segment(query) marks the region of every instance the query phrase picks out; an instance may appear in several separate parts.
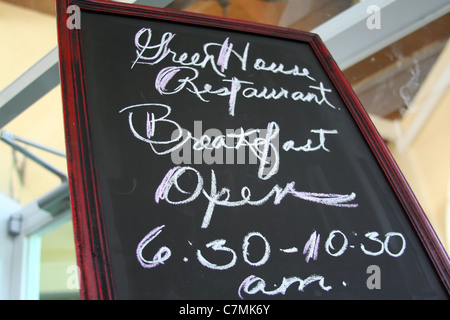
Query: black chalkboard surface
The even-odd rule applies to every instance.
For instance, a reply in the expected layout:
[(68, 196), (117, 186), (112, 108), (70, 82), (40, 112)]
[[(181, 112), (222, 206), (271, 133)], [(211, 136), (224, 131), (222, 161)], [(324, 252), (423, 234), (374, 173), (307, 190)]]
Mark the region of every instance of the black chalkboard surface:
[[(74, 222), (84, 299), (448, 299), (448, 258), (380, 137), (318, 36), (303, 32), (159, 9), (97, 1), (58, 1), (61, 71)], [(77, 13), (81, 21), (79, 28), (69, 28), (67, 22), (70, 13)]]

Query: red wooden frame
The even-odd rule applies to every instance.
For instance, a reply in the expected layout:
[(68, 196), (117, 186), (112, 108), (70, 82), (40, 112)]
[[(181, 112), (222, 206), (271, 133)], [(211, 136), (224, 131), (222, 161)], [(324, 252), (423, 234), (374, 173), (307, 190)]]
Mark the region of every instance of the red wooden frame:
[(66, 142), (70, 188), (72, 198), (73, 218), (78, 262), (82, 271), (80, 277), (82, 287), (81, 294), (83, 299), (114, 299), (115, 295), (108, 260), (108, 249), (102, 224), (102, 213), (96, 178), (96, 165), (90, 157), (90, 146), (84, 141), (89, 141), (88, 121), (89, 117), (87, 105), (83, 60), (79, 30), (69, 29), (66, 24), (69, 16), (67, 9), (70, 5), (75, 5), (82, 10), (86, 10), (177, 22), (194, 25), (231, 30), (295, 40), (309, 43), (350, 112), (392, 187), (423, 244), (448, 292), (450, 292), (450, 264), (448, 256), (414, 195), (368, 115), (339, 68), (318, 36), (314, 34), (272, 26), (170, 10), (123, 4), (98, 0), (57, 0), (58, 36), (59, 44), (61, 81), (64, 109)]

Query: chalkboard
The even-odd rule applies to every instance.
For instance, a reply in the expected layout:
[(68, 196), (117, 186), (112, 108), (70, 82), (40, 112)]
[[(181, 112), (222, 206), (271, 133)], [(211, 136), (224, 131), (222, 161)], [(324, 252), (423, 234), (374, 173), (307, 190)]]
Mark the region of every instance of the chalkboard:
[(58, 1), (58, 19), (60, 62), (73, 214), (83, 299), (447, 299), (449, 291), (449, 260), (414, 196), (360, 103), (318, 36), (305, 32), (161, 9), (99, 1)]

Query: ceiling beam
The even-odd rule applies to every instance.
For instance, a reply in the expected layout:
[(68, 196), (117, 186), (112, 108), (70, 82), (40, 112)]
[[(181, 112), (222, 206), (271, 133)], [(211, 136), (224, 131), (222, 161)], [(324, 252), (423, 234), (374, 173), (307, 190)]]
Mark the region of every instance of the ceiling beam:
[[(317, 33), (326, 45), (335, 60), (339, 66), (343, 70), (368, 57), (383, 48), (393, 43), (414, 31), (424, 26), (434, 20), (450, 12), (450, 4), (448, 0), (431, 0), (427, 1), (419, 0), (374, 0), (370, 1), (362, 1), (316, 28), (311, 31)], [(380, 28), (370, 29), (367, 24), (368, 20), (374, 13), (369, 10), (372, 6), (379, 8)]]
[(2, 91), (0, 93), (0, 128), (2, 128), (20, 114), (59, 84), (58, 51), (56, 47), (46, 55)]

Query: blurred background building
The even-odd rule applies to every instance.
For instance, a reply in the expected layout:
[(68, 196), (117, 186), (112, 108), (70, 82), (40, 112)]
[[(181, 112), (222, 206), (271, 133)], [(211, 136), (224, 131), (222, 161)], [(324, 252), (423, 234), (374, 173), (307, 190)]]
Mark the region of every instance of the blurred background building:
[[(262, 23), (313, 32), (319, 34), (357, 94), (392, 153), (447, 251), (450, 247), (450, 46), (450, 0), (166, 0), (124, 0), (123, 2), (154, 6)], [(78, 299), (79, 293), (76, 277), (76, 263), (67, 180), (61, 90), (59, 84), (55, 0), (0, 0), (0, 248), (0, 299)]]

